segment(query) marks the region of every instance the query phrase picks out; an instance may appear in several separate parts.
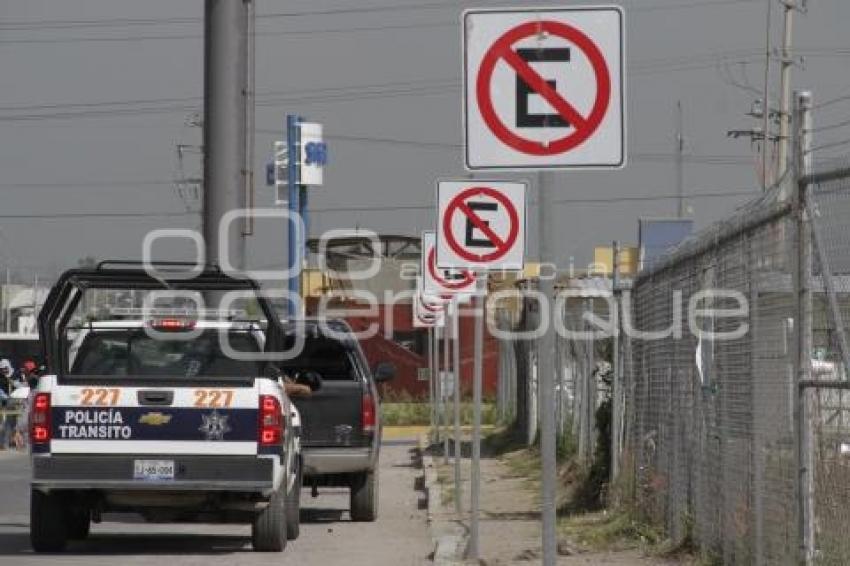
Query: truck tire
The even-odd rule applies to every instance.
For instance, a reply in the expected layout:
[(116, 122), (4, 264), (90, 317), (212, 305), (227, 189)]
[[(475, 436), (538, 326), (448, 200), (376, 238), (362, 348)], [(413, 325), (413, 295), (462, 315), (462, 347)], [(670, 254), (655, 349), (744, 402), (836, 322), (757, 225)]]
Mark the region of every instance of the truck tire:
[(71, 507), (66, 510), (66, 526), (67, 538), (71, 540), (83, 540), (87, 538), (90, 532), (91, 518), (91, 514), (88, 508)]
[(302, 487), (302, 469), (300, 461), (297, 464), (297, 468), (293, 485), (287, 496), (285, 509), (286, 517), (286, 535), (288, 540), (296, 540), (300, 534), (300, 499)]
[(65, 549), (67, 541), (67, 535), (65, 525), (65, 510), (62, 500), (55, 494), (46, 494), (38, 490), (31, 489), (30, 518), (30, 538), (32, 547), (35, 552), (59, 552)]
[(284, 507), (286, 486), (282, 485), (280, 489), (274, 492), (267, 507), (256, 515), (252, 523), (252, 541), (254, 550), (260, 552), (279, 552), (285, 549), (287, 541), (286, 513)]
[(378, 512), (378, 473), (375, 471), (370, 471), (357, 474), (352, 478), (350, 489), (350, 512), (352, 521), (359, 522), (372, 522), (376, 520)]

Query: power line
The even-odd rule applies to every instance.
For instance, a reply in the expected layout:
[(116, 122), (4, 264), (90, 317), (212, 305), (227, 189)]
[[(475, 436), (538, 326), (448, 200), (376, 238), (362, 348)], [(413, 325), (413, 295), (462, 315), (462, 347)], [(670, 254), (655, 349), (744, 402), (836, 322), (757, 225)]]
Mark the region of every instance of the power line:
[(69, 188), (127, 188), (150, 187), (173, 187), (176, 182), (167, 180), (143, 181), (137, 181), (117, 180), (115, 181), (73, 182), (61, 182), (39, 183), (28, 182), (20, 183), (0, 183), (0, 189), (16, 189)]
[[(407, 86), (432, 86), (445, 85), (452, 86), (460, 84), (458, 79), (454, 77), (444, 77), (441, 78), (417, 79), (335, 87), (326, 87), (307, 89), (297, 89), (282, 91), (260, 91), (256, 93), (256, 98), (262, 98), (302, 94), (314, 94), (343, 92)], [(73, 103), (47, 103), (32, 105), (21, 105), (0, 107), (0, 112), (9, 112), (28, 111), (45, 109), (82, 108), (94, 108), (104, 106), (146, 105), (180, 102), (201, 102), (203, 97), (197, 96), (184, 97), (156, 98)]]
[(817, 151), (838, 147), (847, 146), (845, 145), (850, 145), (850, 139), (846, 139), (840, 141), (828, 143), (811, 148), (807, 153), (811, 153)]
[[(303, 39), (321, 35), (356, 32), (391, 31), (395, 30), (428, 29), (457, 27), (458, 23), (454, 21), (442, 21), (413, 24), (395, 24), (376, 26), (368, 26), (325, 28), (306, 30), (302, 29), (287, 31), (257, 31), (254, 35), (258, 37), (281, 37), (285, 39)], [(155, 35), (144, 35), (109, 37), (89, 36), (61, 38), (28, 38), (0, 40), (0, 45), (31, 44), (65, 44), (99, 42), (111, 43), (120, 42), (179, 40), (203, 40), (203, 34), (159, 34)]]
[[(172, 18), (121, 18), (90, 20), (38, 20), (8, 22), (0, 24), (0, 29), (10, 31), (29, 31), (41, 29), (67, 29), (97, 27), (136, 27), (184, 24), (203, 24), (203, 17), (174, 17)], [(420, 3), (413, 5), (379, 5), (355, 8), (339, 8), (323, 10), (311, 10), (291, 11), (259, 14), (255, 15), (258, 20), (330, 15), (348, 15), (352, 14), (428, 10), (459, 6), (459, 2), (455, 0), (448, 1)]]
[[(352, 88), (347, 91), (343, 88), (312, 91), (290, 92), (292, 94), (273, 97), (269, 94), (263, 95), (269, 99), (256, 101), (256, 107), (272, 107), (294, 103), (302, 103), (306, 104), (366, 100), (377, 98), (390, 98), (402, 96), (421, 96), (454, 92), (460, 89), (460, 83), (445, 83), (443, 84), (425, 84), (408, 88), (375, 88), (371, 87), (356, 89)], [(0, 122), (22, 122), (60, 119), (143, 115), (150, 114), (164, 114), (196, 110), (201, 98), (183, 103), (156, 105), (148, 104), (138, 108), (98, 108), (97, 104), (86, 109), (51, 112), (0, 115)], [(80, 108), (87, 108), (81, 104)]]
[[(434, 205), (377, 205), (375, 206), (347, 206), (310, 208), (310, 212), (318, 213), (335, 212), (382, 212), (405, 211), (435, 211)], [(645, 202), (678, 199), (680, 195), (667, 194), (663, 195), (647, 195), (627, 197), (557, 199), (552, 202), (559, 204), (614, 204), (628, 202)], [(693, 193), (684, 195), (685, 199), (720, 198), (736, 196), (757, 196), (762, 193), (755, 189), (746, 190), (704, 193)]]
[(813, 109), (820, 109), (825, 108), (844, 101), (850, 100), (850, 94), (840, 96), (820, 103), (813, 106)]
[[(138, 27), (172, 25), (201, 24), (203, 20), (199, 17), (171, 17), (169, 18), (115, 18), (88, 20), (24, 20), (0, 22), (0, 30), (13, 31), (55, 30), (85, 28), (124, 27)], [(462, 8), (464, 3), (458, 0), (421, 3), (408, 5), (379, 5), (355, 8), (338, 8), (322, 10), (307, 10), (257, 14), (257, 19), (264, 20), (284, 18), (390, 12), (400, 12), (430, 10), (445, 8)], [(756, 4), (758, 0), (692, 0), (678, 3), (666, 3), (649, 6), (628, 6), (629, 13), (652, 12), (662, 10), (674, 10), (748, 4)]]
[(196, 211), (182, 212), (140, 212), (136, 213), (128, 212), (102, 212), (80, 213), (51, 213), (29, 214), (6, 214), (0, 215), (0, 219), (7, 220), (52, 219), (80, 219), (103, 218), (128, 219), (129, 218), (147, 218), (180, 217), (193, 216), (200, 213)]
[(812, 128), (809, 132), (821, 132), (830, 131), (842, 128), (850, 125), (850, 120), (846, 120), (841, 122), (833, 124)]
[[(381, 137), (357, 135), (326, 134), (325, 138), (331, 140), (365, 142), (399, 146), (407, 146), (445, 150), (455, 150), (462, 149), (462, 144), (458, 143), (414, 140), (388, 137)], [(709, 154), (693, 155), (686, 154), (682, 157), (686, 163), (693, 164), (718, 165), (751, 165), (753, 159), (736, 155), (713, 155)], [(674, 160), (676, 156), (672, 153), (630, 153), (628, 159), (640, 161), (654, 161), (665, 162)], [(281, 130), (260, 128), (255, 131), (258, 133), (272, 135), (283, 135)]]

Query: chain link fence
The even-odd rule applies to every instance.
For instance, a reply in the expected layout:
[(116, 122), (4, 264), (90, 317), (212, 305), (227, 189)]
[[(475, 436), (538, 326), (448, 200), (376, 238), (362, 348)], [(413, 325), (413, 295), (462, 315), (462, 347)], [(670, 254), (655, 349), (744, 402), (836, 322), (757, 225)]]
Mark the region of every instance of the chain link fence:
[(815, 175), (807, 191), (806, 206), (811, 227), (813, 253), (812, 342), (812, 385), (801, 390), (803, 415), (806, 420), (803, 455), (805, 465), (812, 467), (811, 490), (812, 523), (808, 526), (813, 537), (814, 558), (819, 564), (850, 564), (850, 539), (845, 535), (850, 521), (850, 383), (848, 379), (848, 353), (847, 323), (850, 319), (850, 234), (847, 228), (847, 215), (850, 211), (850, 171), (845, 164), (832, 164), (832, 170)]
[[(844, 161), (812, 172), (806, 152), (798, 151), (797, 163), (781, 181), (727, 218), (693, 236), (613, 294), (619, 298), (618, 340), (557, 337), (555, 390), (558, 430), (562, 440), (573, 442), (579, 459), (590, 464), (597, 440), (593, 414), (614, 384), (614, 457), (613, 500), (630, 506), (642, 521), (660, 528), (673, 542), (691, 542), (709, 562), (728, 564), (850, 564), (850, 414), (850, 229), (850, 166)], [(536, 341), (532, 339), (503, 339), (504, 402), (532, 442), (536, 435), (537, 396), (549, 393), (537, 391)], [(577, 286), (558, 315), (568, 330), (588, 330), (587, 313), (611, 320), (611, 286), (588, 280), (561, 282), (560, 293)], [(537, 301), (526, 299), (509, 327), (516, 331), (537, 328)], [(615, 362), (613, 381), (602, 378), (604, 360)], [(522, 284), (533, 291), (534, 280)]]
[[(674, 254), (637, 278), (633, 292), (624, 295), (623, 309), (632, 316), (623, 322), (632, 354), (624, 365), (628, 396), (626, 451), (632, 464), (635, 508), (644, 521), (661, 527), (674, 541), (692, 540), (708, 555), (727, 564), (779, 564), (793, 562), (796, 550), (795, 493), (793, 342), (791, 335), (794, 307), (792, 272), (795, 231), (786, 185), (770, 191), (732, 216), (681, 245)], [(696, 308), (714, 307), (713, 315), (698, 315)], [(713, 306), (705, 302), (706, 293), (716, 291)], [(626, 325), (640, 332), (629, 332)]]

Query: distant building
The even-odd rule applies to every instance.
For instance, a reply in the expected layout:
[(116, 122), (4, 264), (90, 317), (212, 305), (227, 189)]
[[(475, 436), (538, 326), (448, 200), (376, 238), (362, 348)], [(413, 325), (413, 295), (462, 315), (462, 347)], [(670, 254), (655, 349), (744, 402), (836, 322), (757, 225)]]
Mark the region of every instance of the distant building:
[(674, 248), (691, 235), (693, 231), (693, 220), (678, 218), (640, 218), (638, 235), (640, 254), (640, 270), (651, 268), (657, 261), (669, 251)]
[[(308, 316), (317, 312), (320, 300), (325, 300), (331, 308), (350, 310), (345, 318), (355, 331), (363, 331), (377, 325), (376, 336), (360, 341), (371, 367), (382, 361), (392, 362), (397, 368), (397, 378), (383, 386), (384, 392), (426, 399), (429, 393), (427, 372), (419, 371), (428, 367), (427, 329), (413, 327), (412, 298), (421, 257), (421, 238), (401, 235), (359, 236), (355, 234), (331, 239), (324, 250), (326, 270), (319, 270), (313, 261), (302, 277), (302, 289)], [(459, 329), (460, 337), (461, 385), (465, 395), (471, 390), (473, 367), (473, 318), (461, 317)], [(485, 332), (484, 381), (485, 395), (492, 395), (496, 389), (498, 349), (495, 339)], [(381, 266), (373, 276), (366, 279), (357, 279), (350, 276), (351, 272), (365, 270), (378, 259)], [(377, 313), (362, 298), (363, 294), (369, 294), (377, 299)], [(308, 242), (308, 248), (313, 255), (318, 254), (320, 241), (314, 238)], [(398, 296), (395, 302), (387, 302), (387, 297)]]
[(38, 313), (47, 296), (49, 289), (41, 287), (36, 289), (19, 285), (3, 286), (3, 326), (0, 330), (11, 333), (32, 334), (37, 332), (36, 322)]

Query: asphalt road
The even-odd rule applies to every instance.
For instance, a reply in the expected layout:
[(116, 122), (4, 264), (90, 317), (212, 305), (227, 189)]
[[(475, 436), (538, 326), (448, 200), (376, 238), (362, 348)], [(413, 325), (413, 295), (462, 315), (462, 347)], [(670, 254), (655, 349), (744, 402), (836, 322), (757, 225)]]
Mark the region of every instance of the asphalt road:
[(381, 458), (379, 518), (375, 523), (352, 523), (349, 518), (347, 490), (323, 490), (315, 500), (305, 488), (302, 493), (301, 537), (280, 554), (253, 553), (250, 544), (250, 527), (237, 525), (180, 525), (109, 521), (108, 515), (100, 525), (93, 525), (92, 534), (86, 541), (71, 544), (65, 553), (53, 555), (36, 555), (30, 550), (28, 528), (29, 486), (28, 456), (0, 452), (0, 565), (124, 565), (139, 564), (163, 566), (201, 564), (205, 566), (265, 564), (311, 566), (402, 566), (427, 564), (432, 547), (424, 512), (420, 507), (421, 494), (415, 490), (417, 471), (413, 464), (413, 442), (394, 441), (383, 446)]

